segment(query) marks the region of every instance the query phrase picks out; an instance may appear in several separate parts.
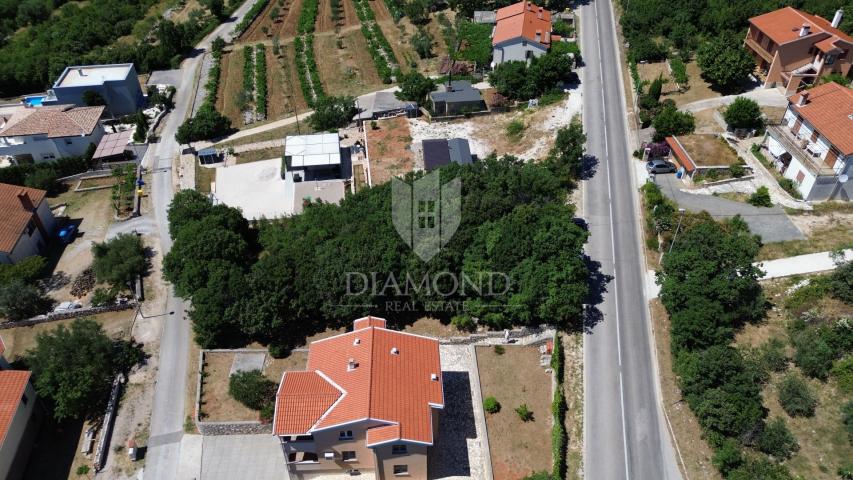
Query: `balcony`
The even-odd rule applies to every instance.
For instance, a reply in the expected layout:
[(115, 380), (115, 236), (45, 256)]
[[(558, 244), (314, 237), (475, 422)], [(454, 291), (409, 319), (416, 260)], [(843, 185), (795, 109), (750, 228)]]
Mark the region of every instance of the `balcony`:
[(748, 36), (745, 41), (745, 44), (769, 64), (773, 62), (773, 55), (752, 38)]
[(768, 126), (768, 131), (769, 135), (782, 145), (786, 152), (799, 161), (814, 174), (821, 176), (827, 175), (831, 176), (835, 176), (835, 171), (824, 163), (820, 156), (822, 153), (818, 146), (807, 139), (801, 139), (795, 136), (786, 124)]

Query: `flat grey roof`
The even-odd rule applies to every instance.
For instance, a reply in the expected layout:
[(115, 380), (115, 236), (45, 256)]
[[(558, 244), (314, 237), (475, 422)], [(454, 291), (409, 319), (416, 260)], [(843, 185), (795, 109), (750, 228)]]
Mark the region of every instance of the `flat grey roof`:
[(481, 92), (472, 86), (470, 82), (465, 80), (452, 81), (449, 90), (446, 84), (440, 85), (438, 90), (430, 93), (430, 96), (433, 101), (441, 101), (450, 103), (459, 102), (474, 102), (482, 100)]
[(473, 163), (468, 142), (466, 139), (456, 138), (451, 139), (428, 139), (422, 141), (424, 160), (424, 168), (428, 171), (447, 165), (453, 162), (460, 164), (469, 164)]
[(54, 88), (61, 87), (100, 85), (107, 81), (123, 80), (127, 78), (134, 64), (129, 63), (127, 64), (95, 65), (83, 66), (75, 66), (67, 67), (54, 84)]

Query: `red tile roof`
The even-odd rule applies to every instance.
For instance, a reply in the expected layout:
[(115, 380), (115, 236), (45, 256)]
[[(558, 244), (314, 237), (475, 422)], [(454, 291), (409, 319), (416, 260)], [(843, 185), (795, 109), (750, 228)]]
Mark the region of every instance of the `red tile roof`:
[(337, 400), (341, 397), (342, 393), (338, 388), (317, 372), (308, 371), (285, 372), (277, 394), (277, 403), (274, 426), (276, 432), (282, 434), (300, 434), (308, 431)]
[(676, 137), (666, 137), (665, 141), (672, 151), (679, 164), (684, 167), (686, 173), (690, 174), (696, 169), (695, 164), (691, 158)]
[(4, 354), (5, 350), (5, 344), (3, 341), (2, 337), (0, 337), (0, 356), (2, 356)]
[(11, 252), (34, 214), (25, 210), (18, 195), (24, 193), (28, 195), (34, 207), (38, 207), (45, 197), (47, 191), (25, 187), (0, 183), (0, 252)]
[(803, 12), (791, 7), (786, 7), (751, 18), (749, 22), (779, 45), (799, 38), (800, 29), (804, 24), (808, 24), (810, 28), (810, 35), (821, 34), (816, 40), (823, 40), (825, 35), (834, 42), (838, 41), (853, 43), (853, 39), (839, 29), (832, 27), (830, 22), (821, 17)]
[[(844, 155), (853, 155), (853, 89), (830, 82), (792, 96), (790, 100), (792, 108), (796, 111)], [(806, 104), (802, 106), (798, 106), (802, 93), (808, 93)]]
[(104, 106), (88, 107), (73, 107), (69, 105), (56, 105), (27, 109), (18, 116), (13, 116), (5, 128), (0, 133), (0, 137), (9, 137), (45, 134), (49, 138), (90, 135), (94, 130), (105, 108)]
[(389, 442), (400, 440), (400, 427), (397, 423), (391, 425), (387, 425), (371, 428), (367, 430), (366, 446), (370, 447)]
[(496, 24), (493, 35), (493, 46), (512, 39), (521, 38), (548, 46), (551, 42), (551, 12), (530, 2), (523, 1), (500, 9), (496, 13)]
[(30, 377), (30, 371), (5, 370), (0, 372), (0, 447), (5, 441), (6, 435), (17, 411), (22, 399), (23, 394)]
[(296, 393), (295, 386), (282, 383), (276, 405), (276, 417), (300, 416), (292, 423), (301, 425), (312, 423), (311, 427), (301, 432), (285, 431), (276, 424), (274, 433), (278, 435), (304, 433), (334, 427), (368, 419), (399, 425), (399, 438), (429, 444), (433, 443), (432, 420), (432, 408), (443, 408), (444, 404), (438, 342), (431, 338), (385, 329), (385, 320), (374, 317), (365, 317), (354, 322), (354, 331), (314, 342), (310, 345), (307, 371), (323, 375), (344, 391), (343, 395), (314, 423), (309, 415), (292, 411), (281, 398)]

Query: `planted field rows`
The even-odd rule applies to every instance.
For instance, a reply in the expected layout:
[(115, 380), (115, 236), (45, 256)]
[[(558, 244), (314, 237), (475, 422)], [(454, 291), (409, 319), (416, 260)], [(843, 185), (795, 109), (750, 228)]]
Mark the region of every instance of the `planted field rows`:
[(240, 37), (239, 42), (255, 42), (265, 40), (273, 37), (286, 38), (294, 37), (297, 33), (297, 26), (302, 6), (303, 0), (277, 0), (270, 1), (264, 10), (252, 23)]
[(314, 50), (318, 63), (319, 74), (324, 92), (333, 95), (348, 95), (355, 96), (386, 87), (373, 66), (365, 38), (358, 29), (341, 33), (337, 35), (328, 33), (314, 35)]
[(357, 15), (361, 21), (361, 31), (367, 41), (368, 50), (373, 60), (375, 66), (384, 83), (391, 83), (394, 70), (398, 67), (399, 63), (393, 51), (376, 19), (376, 15), (370, 5), (370, 0), (354, 0)]

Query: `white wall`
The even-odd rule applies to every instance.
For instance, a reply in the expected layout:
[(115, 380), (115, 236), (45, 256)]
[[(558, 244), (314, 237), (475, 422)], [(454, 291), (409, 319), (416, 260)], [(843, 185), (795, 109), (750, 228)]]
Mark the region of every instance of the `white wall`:
[(792, 156), (788, 167), (783, 176), (790, 179), (797, 183), (797, 176), (799, 172), (803, 172), (805, 176), (802, 183), (798, 184), (798, 188), (804, 199), (808, 199), (809, 194), (816, 178), (796, 157)]
[(22, 445), (22, 440), (26, 432), (29, 421), (33, 414), (34, 409), (37, 402), (35, 392), (30, 384), (28, 383), (24, 394), (27, 398), (27, 404), (20, 403), (7, 433), (5, 440), (0, 448), (0, 478), (9, 480), (20, 478), (22, 471), (23, 465), (16, 465), (15, 471), (10, 471), (13, 463), (18, 455), (19, 448), (28, 450), (21, 451), (20, 455), (28, 454), (32, 446), (30, 441), (26, 442)]
[[(85, 154), (90, 143), (98, 144), (105, 132), (99, 122), (91, 135), (59, 138), (48, 138), (44, 135), (19, 137), (13, 139), (17, 144), (5, 146), (0, 143), (0, 155), (18, 155), (31, 154), (35, 163), (71, 156), (81, 156)], [(54, 158), (50, 158), (51, 154)]]
[(517, 38), (518, 39), (509, 40), (498, 45), (493, 48), (493, 63), (496, 65), (503, 62), (510, 61), (527, 61), (527, 51), (532, 52), (531, 55), (538, 57), (546, 53), (547, 49), (542, 44)]

